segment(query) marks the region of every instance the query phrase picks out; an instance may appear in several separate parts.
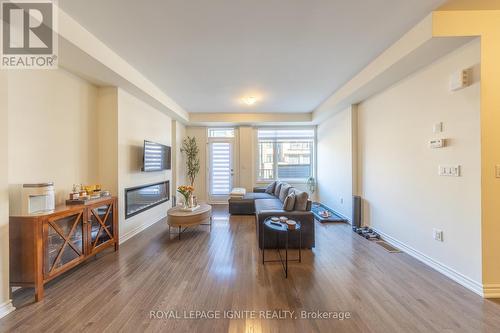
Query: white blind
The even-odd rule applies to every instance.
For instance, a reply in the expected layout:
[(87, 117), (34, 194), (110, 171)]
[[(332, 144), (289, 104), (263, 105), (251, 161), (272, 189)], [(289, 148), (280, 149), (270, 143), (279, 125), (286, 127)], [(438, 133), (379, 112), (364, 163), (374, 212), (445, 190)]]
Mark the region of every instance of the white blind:
[(211, 184), (210, 193), (213, 195), (226, 195), (230, 193), (231, 181), (231, 147), (230, 143), (224, 142), (214, 142), (210, 144), (211, 160)]

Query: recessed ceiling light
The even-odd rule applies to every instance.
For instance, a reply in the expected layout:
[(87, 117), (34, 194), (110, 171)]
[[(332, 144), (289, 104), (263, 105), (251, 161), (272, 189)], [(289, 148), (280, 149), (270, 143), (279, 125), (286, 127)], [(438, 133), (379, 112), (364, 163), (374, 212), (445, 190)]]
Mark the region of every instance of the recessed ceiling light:
[(253, 96), (249, 96), (247, 97), (243, 97), (241, 100), (244, 104), (249, 105), (254, 105), (257, 101), (258, 100), (257, 97)]

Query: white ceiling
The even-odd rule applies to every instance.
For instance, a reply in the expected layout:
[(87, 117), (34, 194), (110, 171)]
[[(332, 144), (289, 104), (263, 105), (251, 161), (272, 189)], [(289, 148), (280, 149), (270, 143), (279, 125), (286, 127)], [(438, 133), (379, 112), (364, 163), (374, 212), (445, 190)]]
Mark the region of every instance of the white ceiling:
[[(188, 112), (229, 112), (233, 113), (252, 112), (310, 112), (378, 55), (435, 8), (444, 2), (443, 0), (204, 0), (105, 0), (59, 0), (60, 7), (147, 77)], [(239, 98), (250, 95), (260, 97), (261, 101), (250, 107), (242, 104)]]

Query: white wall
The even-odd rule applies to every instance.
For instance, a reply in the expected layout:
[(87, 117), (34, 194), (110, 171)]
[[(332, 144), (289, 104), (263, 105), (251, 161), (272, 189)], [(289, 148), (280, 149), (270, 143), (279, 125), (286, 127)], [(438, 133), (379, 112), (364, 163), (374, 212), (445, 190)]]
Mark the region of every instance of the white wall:
[(182, 144), (182, 142), (186, 136), (186, 126), (177, 121), (176, 122), (176, 138), (177, 142), (176, 149), (176, 171), (177, 183), (178, 185), (187, 184), (186, 173), (186, 160), (184, 155), (180, 151)]
[(176, 195), (176, 188), (180, 185), (187, 184), (186, 177), (185, 156), (181, 153), (181, 149), (183, 141), (186, 136), (186, 128), (183, 124), (176, 120), (172, 120), (172, 166), (173, 164), (172, 182), (171, 186), (173, 193), (170, 195)]
[[(442, 268), (455, 277), (473, 285), (481, 284), (481, 219), (480, 196), (480, 89), (477, 74), (471, 87), (455, 92), (449, 92), (449, 76), (456, 71), (472, 67), (475, 73), (479, 73), (480, 51), (479, 39), (470, 43), (383, 92), (361, 103), (358, 108), (359, 124), (359, 178), (361, 194), (366, 202), (364, 209), (364, 222), (410, 248), (417, 254)], [(438, 177), (439, 164), (459, 164), (463, 167), (461, 177)], [(443, 137), (449, 139), (449, 146), (442, 149), (430, 149), (427, 142), (434, 137)], [(433, 240), (433, 228), (443, 229), (444, 233), (444, 243)], [(444, 122), (444, 133), (433, 135), (433, 123)]]
[(256, 151), (256, 133), (254, 128), (249, 126), (240, 126), (238, 132), (239, 132), (237, 149), (238, 153), (239, 167), (239, 182), (236, 186), (243, 187), (248, 191), (252, 191), (253, 187), (255, 184), (255, 167), (256, 169), (255, 157), (257, 156)]
[(97, 118), (96, 106), (97, 88), (80, 78), (61, 69), (45, 71), (9, 71), (8, 101), (9, 115), (8, 123), (9, 149), (8, 165), (9, 169), (9, 184), (55, 181), (57, 203), (63, 203), (75, 183), (96, 183), (98, 170), (97, 130), (96, 126)]
[(98, 89), (97, 110), (97, 122), (96, 126), (98, 130), (98, 156), (97, 160), (98, 164), (98, 180), (102, 187), (112, 193), (112, 195), (119, 195), (118, 190), (118, 100), (118, 89), (115, 87), (102, 87)]
[(319, 201), (349, 219), (352, 219), (352, 196), (354, 193), (353, 174), (355, 149), (352, 138), (356, 135), (353, 131), (353, 116), (355, 124), (355, 108), (350, 107), (327, 119), (318, 126), (317, 131), (317, 183), (318, 197)]
[(13, 310), (10, 299), (9, 276), (9, 203), (8, 180), (8, 90), (8, 79), (6, 71), (0, 70), (0, 318), (4, 316)]
[(118, 182), (119, 204), (120, 238), (121, 243), (167, 215), (167, 211), (171, 204), (171, 200), (125, 220), (124, 192), (126, 188), (154, 183), (171, 179), (171, 170), (158, 172), (141, 172), (143, 141), (148, 140), (171, 146), (171, 118), (119, 88), (118, 93)]

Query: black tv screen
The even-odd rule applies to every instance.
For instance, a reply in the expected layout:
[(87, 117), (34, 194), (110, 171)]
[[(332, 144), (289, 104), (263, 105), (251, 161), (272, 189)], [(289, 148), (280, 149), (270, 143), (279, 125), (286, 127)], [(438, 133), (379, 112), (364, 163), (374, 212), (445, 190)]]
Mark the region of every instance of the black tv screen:
[(143, 164), (142, 171), (146, 172), (150, 172), (166, 170), (171, 170), (171, 147), (157, 143), (144, 140), (143, 159)]

